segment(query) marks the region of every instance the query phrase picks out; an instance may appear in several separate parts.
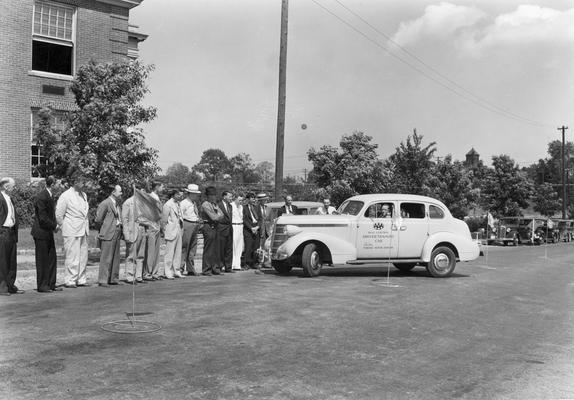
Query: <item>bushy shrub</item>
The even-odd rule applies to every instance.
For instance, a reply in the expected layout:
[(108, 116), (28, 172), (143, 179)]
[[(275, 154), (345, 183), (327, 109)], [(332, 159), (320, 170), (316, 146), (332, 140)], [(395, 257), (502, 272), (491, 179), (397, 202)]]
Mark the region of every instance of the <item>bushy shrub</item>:
[(23, 184), (17, 184), (10, 196), (14, 202), (14, 206), (18, 215), (20, 228), (24, 228), (31, 227), (34, 219), (34, 200), (36, 195), (40, 189), (39, 187)]

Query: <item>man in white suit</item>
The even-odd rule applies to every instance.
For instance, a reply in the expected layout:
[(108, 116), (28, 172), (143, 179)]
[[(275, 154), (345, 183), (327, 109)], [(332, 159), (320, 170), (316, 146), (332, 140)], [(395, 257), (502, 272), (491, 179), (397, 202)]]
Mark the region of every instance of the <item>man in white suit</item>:
[(179, 205), (182, 198), (182, 193), (178, 190), (172, 190), (170, 193), (170, 199), (164, 204), (162, 212), (162, 223), (166, 245), (164, 257), (164, 275), (166, 279), (182, 278), (180, 270), (181, 261), (182, 235), (182, 225), (183, 221)]
[(56, 221), (61, 228), (64, 241), (65, 263), (65, 287), (74, 288), (80, 286), (87, 286), (86, 270), (88, 255), (88, 246), (87, 241), (89, 233), (88, 211), (89, 207), (87, 197), (83, 190), (87, 180), (80, 173), (75, 173), (69, 178), (73, 186), (64, 192), (59, 198), (56, 207)]

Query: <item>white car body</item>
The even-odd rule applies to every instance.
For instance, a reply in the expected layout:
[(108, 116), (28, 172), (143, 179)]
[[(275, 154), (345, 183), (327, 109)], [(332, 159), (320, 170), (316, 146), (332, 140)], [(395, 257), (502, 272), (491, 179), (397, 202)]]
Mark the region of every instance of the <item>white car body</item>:
[[(473, 240), (466, 223), (453, 217), (448, 209), (442, 202), (429, 197), (404, 194), (370, 194), (355, 196), (345, 201), (339, 209), (340, 215), (312, 215), (279, 217), (275, 222), (274, 234), (271, 240), (271, 258), (273, 266), (280, 272), (287, 272), (293, 267), (303, 266), (306, 273), (312, 276), (318, 274), (323, 263), (332, 265), (343, 264), (359, 264), (383, 262), (391, 262), (401, 270), (408, 270), (417, 265), (425, 265), (433, 276), (441, 277), (451, 275), (456, 261), (470, 261), (476, 259), (480, 252), (478, 242)], [(385, 206), (391, 210), (391, 215), (383, 215)], [(314, 262), (322, 264), (315, 266), (315, 270), (310, 265)], [(309, 244), (313, 244), (305, 253), (305, 249)]]

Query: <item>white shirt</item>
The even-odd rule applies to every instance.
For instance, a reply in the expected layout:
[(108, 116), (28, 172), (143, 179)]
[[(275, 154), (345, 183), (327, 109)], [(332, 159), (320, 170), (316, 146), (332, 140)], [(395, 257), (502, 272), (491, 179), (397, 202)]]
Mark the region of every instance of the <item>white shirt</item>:
[(186, 198), (180, 202), (180, 207), (183, 219), (187, 221), (194, 222), (200, 221), (199, 220), (199, 218), (196, 204), (192, 201), (187, 198)]
[(1, 192), (8, 206), (8, 212), (5, 221), (2, 226), (10, 228), (15, 225), (15, 214), (12, 202), (10, 196), (4, 192)]
[(232, 211), (232, 223), (235, 224), (243, 223), (243, 207), (242, 205), (238, 205), (234, 202), (231, 203)]
[(326, 211), (324, 206), (320, 206), (316, 211), (315, 214), (320, 215), (324, 215), (329, 214), (327, 215), (331, 215), (337, 210), (332, 206), (328, 206), (327, 210)]

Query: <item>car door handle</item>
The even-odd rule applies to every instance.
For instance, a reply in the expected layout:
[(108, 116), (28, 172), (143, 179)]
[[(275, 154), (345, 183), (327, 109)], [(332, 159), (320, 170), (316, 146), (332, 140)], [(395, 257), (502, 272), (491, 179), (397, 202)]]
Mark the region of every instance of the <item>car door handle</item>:
[(404, 231), (408, 228), (405, 226), (401, 226), (400, 229), (400, 231)]

